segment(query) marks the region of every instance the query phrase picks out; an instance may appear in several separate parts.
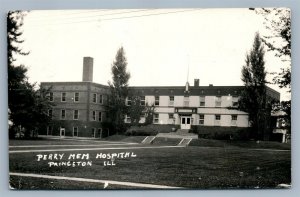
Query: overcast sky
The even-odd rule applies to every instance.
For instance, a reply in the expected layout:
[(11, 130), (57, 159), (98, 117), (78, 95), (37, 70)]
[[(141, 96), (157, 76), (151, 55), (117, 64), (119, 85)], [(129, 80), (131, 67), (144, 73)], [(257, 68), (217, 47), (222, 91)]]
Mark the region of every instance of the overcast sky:
[[(185, 85), (187, 78), (192, 86), (194, 78), (200, 78), (200, 85), (206, 86), (210, 84), (219, 85), (243, 85), (241, 78), (241, 69), (245, 62), (246, 53), (251, 49), (256, 31), (265, 36), (267, 32), (263, 24), (263, 17), (248, 9), (206, 9), (194, 8), (192, 9), (156, 9), (148, 10), (144, 9), (116, 10), (80, 10), (58, 11), (31, 11), (24, 17), (23, 34), (24, 41), (22, 48), (26, 51), (30, 51), (29, 56), (18, 57), (18, 62), (26, 65), (29, 69), (28, 74), (30, 82), (75, 81), (82, 81), (82, 65), (84, 56), (94, 57), (94, 82), (104, 84), (111, 80), (111, 66), (119, 47), (123, 46), (125, 51), (128, 63), (128, 69), (131, 74), (129, 84), (136, 86), (181, 86)], [(265, 59), (267, 72), (274, 72), (279, 71), (283, 63), (271, 52), (266, 52)], [(275, 86), (271, 87), (280, 92), (282, 101), (290, 98), (285, 89), (281, 90)], [(271, 80), (271, 75), (266, 79)]]

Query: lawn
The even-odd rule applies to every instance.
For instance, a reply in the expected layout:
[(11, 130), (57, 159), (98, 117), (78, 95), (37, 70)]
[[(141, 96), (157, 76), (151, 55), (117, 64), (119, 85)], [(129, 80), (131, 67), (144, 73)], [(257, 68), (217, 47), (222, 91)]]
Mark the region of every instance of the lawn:
[[(206, 189), (241, 188), (273, 188), (282, 183), (291, 184), (291, 154), (289, 150), (278, 151), (250, 149), (241, 145), (231, 146), (210, 147), (208, 146), (195, 146), (172, 148), (140, 149), (128, 149), (125, 147), (121, 150), (102, 150), (76, 151), (56, 152), (65, 154), (76, 153), (89, 154), (92, 161), (92, 166), (78, 167), (48, 167), (47, 161), (36, 162), (36, 154), (50, 154), (49, 152), (45, 153), (16, 153), (10, 154), (10, 172), (15, 172), (41, 174), (60, 176), (107, 180), (153, 184), (190, 188)], [(80, 183), (72, 181), (42, 180), (38, 178), (30, 178), (11, 176), (11, 185), (17, 188), (30, 189), (103, 189), (103, 185), (92, 183)], [(135, 153), (136, 157), (115, 159), (115, 166), (103, 166), (104, 159), (94, 159), (98, 153), (117, 153), (126, 151)], [(127, 188), (127, 187), (114, 185), (107, 188), (109, 189)], [(61, 144), (61, 141), (52, 141), (51, 144)], [(67, 141), (68, 144), (76, 144), (79, 142)], [(47, 145), (50, 141), (44, 141)], [(18, 145), (23, 144), (18, 141)]]

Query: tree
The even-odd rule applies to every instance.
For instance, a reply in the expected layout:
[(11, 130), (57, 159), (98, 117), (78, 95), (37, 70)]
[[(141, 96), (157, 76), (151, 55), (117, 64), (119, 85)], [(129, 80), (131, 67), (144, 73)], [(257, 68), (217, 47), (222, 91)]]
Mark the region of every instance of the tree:
[(256, 12), (264, 17), (265, 21), (264, 24), (270, 35), (265, 35), (262, 39), (263, 43), (267, 46), (269, 51), (275, 52), (275, 56), (279, 57), (284, 62), (288, 62), (288, 68), (281, 68), (281, 73), (275, 73), (276, 75), (273, 80), (275, 84), (278, 84), (280, 88), (288, 88), (290, 92), (291, 84), (291, 26), (291, 20), (290, 9), (284, 8), (263, 8), (261, 9), (256, 9)]
[(141, 98), (138, 96), (134, 96), (133, 98), (132, 96), (131, 104), (128, 109), (128, 113), (131, 119), (131, 123), (133, 126), (137, 126), (138, 125), (141, 118), (141, 116), (144, 110), (145, 110), (145, 106), (141, 105)]
[(147, 103), (146, 102), (145, 111), (145, 125), (148, 125), (153, 123), (153, 118), (155, 110), (155, 106), (154, 103), (150, 105)]
[[(280, 58), (283, 64), (288, 64), (285, 68), (283, 67), (279, 73), (275, 73), (274, 72), (275, 76), (272, 81), (281, 88), (287, 88), (288, 92), (291, 92), (291, 10), (286, 8), (262, 8), (260, 9), (255, 9), (257, 14), (263, 15), (264, 19), (264, 24), (266, 28), (269, 32), (269, 35), (263, 36), (262, 40), (268, 48), (269, 51), (273, 51), (276, 56)], [(287, 127), (288, 131), (290, 134), (291, 126), (291, 99), (286, 101), (282, 101), (280, 105), (278, 106), (276, 110), (286, 112), (284, 117)]]
[(42, 125), (46, 124), (51, 119), (48, 116), (47, 111), (51, 106), (50, 102), (46, 99), (46, 95), (49, 90), (45, 90), (41, 88), (36, 90), (35, 85), (30, 84), (26, 75), (27, 73), (27, 68), (23, 65), (15, 65), (15, 55), (28, 55), (28, 52), (24, 52), (20, 46), (24, 41), (20, 38), (22, 34), (21, 28), (23, 23), (24, 12), (18, 11), (14, 12), (9, 12), (7, 18), (7, 34), (8, 46), (7, 50), (8, 56), (8, 102), (9, 120), (12, 125), (9, 130), (9, 134), (10, 138), (14, 137), (17, 131), (21, 129), (25, 131), (25, 136), (29, 137), (32, 132), (38, 130)]
[(125, 56), (125, 52), (122, 46), (117, 52), (115, 59), (115, 60), (112, 65), (112, 82), (109, 81), (110, 90), (111, 96), (110, 94), (109, 104), (108, 108), (112, 122), (114, 128), (117, 133), (121, 133), (125, 132), (125, 125), (124, 121), (125, 117), (125, 114), (127, 114), (127, 108), (125, 102), (128, 95), (128, 82), (130, 77), (130, 73), (126, 71), (127, 67), (127, 61)]
[(256, 33), (252, 49), (246, 56), (245, 64), (242, 69), (242, 76), (241, 78), (244, 84), (244, 89), (239, 100), (239, 109), (248, 113), (249, 115), (249, 121), (252, 128), (255, 133), (254, 137), (258, 139), (262, 139), (266, 136), (267, 132), (267, 124), (270, 118), (271, 112), (271, 101), (267, 98), (266, 91), (266, 74), (265, 67), (264, 54), (265, 54), (261, 39), (258, 33)]

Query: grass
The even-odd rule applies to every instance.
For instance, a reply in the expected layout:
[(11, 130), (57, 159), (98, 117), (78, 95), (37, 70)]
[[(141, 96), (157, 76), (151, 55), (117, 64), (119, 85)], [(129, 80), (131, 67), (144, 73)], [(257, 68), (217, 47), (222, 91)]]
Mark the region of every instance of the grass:
[(287, 150), (291, 150), (291, 144), (289, 143), (283, 143), (267, 141), (262, 141), (258, 142), (254, 141), (237, 141), (231, 140), (233, 141), (225, 140), (219, 140), (203, 139), (199, 138), (201, 139), (193, 139), (189, 145), (192, 146), (211, 147), (237, 148), (237, 147), (249, 149), (276, 149)]
[[(36, 162), (36, 153), (10, 154), (10, 172), (15, 172), (41, 174), (60, 176), (65, 176), (106, 180), (110, 180), (134, 182), (201, 189), (246, 188), (273, 188), (282, 183), (291, 184), (291, 156), (290, 151), (261, 151), (249, 149), (238, 143), (224, 146), (224, 142), (215, 142), (205, 141), (205, 146), (197, 146), (197, 144), (184, 148), (146, 149), (126, 150), (134, 152), (138, 157), (122, 159), (115, 159), (116, 166), (103, 166), (103, 159), (92, 159), (94, 165), (87, 167), (55, 167), (49, 168), (46, 161)], [(91, 183), (85, 183), (70, 181), (62, 181), (42, 180), (35, 178), (28, 178), (11, 176), (11, 184), (17, 188), (28, 189), (103, 189), (103, 185), (95, 185)], [(97, 153), (109, 153), (126, 151), (125, 147), (124, 150), (109, 150), (65, 152), (65, 154), (74, 153), (89, 153), (91, 158), (95, 157)], [(123, 188), (123, 186), (112, 186), (111, 189)], [(64, 141), (64, 142), (76, 144), (78, 141)], [(55, 142), (46, 140), (42, 143), (53, 143)], [(268, 147), (276, 148), (274, 144), (269, 144)], [(208, 147), (211, 143), (217, 145)], [(18, 140), (17, 144), (22, 144)], [(56, 141), (58, 144), (62, 141)]]
[(174, 138), (168, 138), (159, 137), (155, 138), (155, 139), (152, 144), (155, 145), (159, 145), (163, 146), (161, 145), (170, 146), (176, 146), (181, 140), (182, 139)]

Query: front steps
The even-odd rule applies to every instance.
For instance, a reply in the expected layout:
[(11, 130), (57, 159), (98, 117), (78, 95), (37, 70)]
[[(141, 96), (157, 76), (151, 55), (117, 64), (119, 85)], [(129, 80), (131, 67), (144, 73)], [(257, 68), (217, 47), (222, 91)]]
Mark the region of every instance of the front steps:
[(189, 144), (192, 140), (192, 138), (183, 138), (179, 143), (177, 146), (188, 146)]
[(198, 135), (197, 134), (189, 133), (189, 130), (185, 129), (180, 129), (175, 132), (165, 133), (159, 133), (155, 136), (148, 136), (140, 143), (144, 144), (163, 145), (186, 146), (188, 146), (190, 142), (194, 139), (198, 139)]
[(148, 136), (140, 143), (145, 144), (152, 144), (153, 140), (157, 137), (155, 136)]

